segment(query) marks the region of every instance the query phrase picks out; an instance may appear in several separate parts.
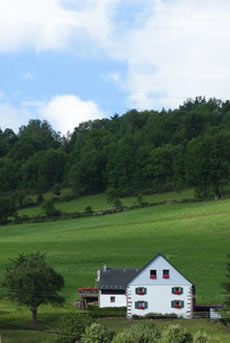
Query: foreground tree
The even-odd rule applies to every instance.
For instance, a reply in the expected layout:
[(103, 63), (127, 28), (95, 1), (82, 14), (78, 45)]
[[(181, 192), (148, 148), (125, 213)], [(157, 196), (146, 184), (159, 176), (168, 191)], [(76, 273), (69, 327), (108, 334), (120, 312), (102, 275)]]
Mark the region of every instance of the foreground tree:
[(42, 304), (52, 303), (55, 304), (61, 304), (64, 302), (64, 298), (57, 293), (64, 287), (64, 279), (60, 274), (56, 273), (54, 269), (47, 264), (44, 256), (38, 252), (26, 255), (20, 253), (17, 258), (13, 260), (11, 266), (6, 271), (5, 277), (2, 285), (7, 288), (8, 295), (10, 299), (15, 301), (20, 305), (25, 305), (29, 307), (32, 313), (33, 322), (37, 322), (37, 313), (38, 307)]

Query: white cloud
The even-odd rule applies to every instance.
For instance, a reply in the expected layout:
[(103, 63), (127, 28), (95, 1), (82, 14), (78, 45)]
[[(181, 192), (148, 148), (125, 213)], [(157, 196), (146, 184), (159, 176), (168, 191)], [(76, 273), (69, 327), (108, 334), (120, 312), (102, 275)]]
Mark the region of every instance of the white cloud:
[(60, 131), (64, 134), (68, 131), (72, 132), (75, 127), (79, 125), (79, 123), (84, 122), (89, 120), (100, 119), (104, 116), (102, 112), (98, 109), (97, 103), (91, 101), (82, 101), (79, 97), (72, 95), (63, 95), (54, 97), (47, 102), (42, 105), (38, 108), (39, 116), (44, 120), (46, 120), (51, 123), (52, 126), (55, 130)]
[(116, 47), (113, 51), (114, 56), (128, 61), (128, 76), (122, 87), (129, 95), (128, 102), (129, 106), (141, 108), (153, 108), (165, 106), (174, 107), (183, 102), (184, 98), (200, 95), (213, 96), (223, 98), (229, 98), (230, 78), (230, 48), (229, 44), (230, 32), (229, 16), (230, 12), (230, 2), (223, 0), (216, 1), (212, 0), (174, 0), (170, 1), (156, 0), (153, 4), (153, 13), (144, 26), (126, 34), (117, 42)]
[(21, 106), (18, 107), (11, 104), (12, 103), (7, 103), (3, 102), (5, 103), (0, 103), (0, 126), (2, 130), (3, 130), (7, 128), (13, 129), (15, 133), (17, 133), (20, 126), (27, 124), (28, 120), (33, 118), (31, 117), (33, 117), (31, 113), (25, 108)]
[(82, 122), (90, 120), (100, 119), (104, 117), (104, 113), (100, 111), (96, 103), (92, 101), (84, 101), (74, 95), (59, 95), (61, 96), (56, 96), (47, 101), (41, 100), (40, 101), (36, 100), (23, 101), (20, 105), (15, 105), (8, 100), (6, 101), (0, 99), (0, 127), (3, 131), (6, 128), (11, 128), (17, 133), (19, 128), (23, 125), (27, 125), (30, 119), (36, 119), (45, 120), (49, 122), (55, 131), (59, 131), (65, 135), (68, 131), (72, 132), (74, 128), (78, 126)]
[[(230, 86), (230, 47), (229, 43), (230, 35), (230, 1), (222, 0), (154, 0), (148, 1), (148, 12), (145, 7), (146, 1), (136, 0), (124, 2), (120, 0), (19, 0), (0, 0), (0, 52), (13, 52), (21, 49), (30, 48), (40, 51), (51, 49), (68, 49), (77, 54), (90, 57), (104, 53), (109, 59), (124, 61), (128, 66), (128, 73), (119, 77), (119, 72), (109, 74), (108, 78), (127, 93), (127, 107), (149, 108), (166, 106), (174, 107), (181, 103), (185, 98), (199, 95), (214, 96), (228, 99)], [(133, 20), (138, 25), (122, 26), (119, 20), (119, 12), (122, 6), (126, 6), (126, 13), (130, 13), (126, 5), (138, 7), (138, 12), (127, 21)], [(143, 11), (140, 7), (139, 3), (143, 4)]]
[(116, 0), (91, 0), (87, 2), (85, 6), (81, 7), (70, 6), (64, 7), (65, 4), (71, 4), (71, 1), (49, 0), (0, 0), (0, 52), (12, 52), (29, 47), (39, 51), (50, 49), (66, 49), (73, 39), (84, 40), (86, 36), (92, 40), (97, 40), (101, 45), (108, 43), (108, 37), (110, 30), (110, 24), (107, 13), (108, 9)]

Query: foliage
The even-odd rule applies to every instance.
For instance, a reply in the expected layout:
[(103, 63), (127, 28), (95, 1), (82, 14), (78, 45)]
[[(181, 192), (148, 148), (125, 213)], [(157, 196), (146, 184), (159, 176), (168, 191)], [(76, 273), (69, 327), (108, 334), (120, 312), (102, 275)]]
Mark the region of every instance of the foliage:
[(42, 208), (45, 214), (49, 217), (55, 216), (59, 216), (61, 212), (56, 208), (55, 208), (53, 199), (48, 199), (44, 201), (42, 205)]
[(105, 328), (104, 326), (98, 323), (93, 323), (88, 327), (87, 327), (84, 334), (82, 338), (83, 343), (96, 343), (101, 342), (106, 343), (110, 343), (112, 340), (114, 333)]
[(16, 207), (14, 199), (9, 197), (0, 197), (0, 224), (8, 222), (7, 221), (9, 216), (14, 216), (16, 213)]
[(143, 194), (173, 190), (179, 191), (185, 186), (196, 186), (197, 196), (201, 199), (213, 197), (218, 198), (223, 197), (223, 186), (230, 184), (230, 132), (230, 108), (229, 101), (224, 102), (213, 98), (208, 100), (200, 96), (193, 99), (189, 99), (175, 110), (145, 111), (130, 110), (120, 116), (116, 114), (109, 119), (90, 120), (81, 124), (65, 137), (61, 137), (46, 121), (30, 120), (28, 125), (22, 126), (17, 135), (10, 129), (0, 130), (0, 188), (3, 193), (18, 190), (40, 191), (45, 192), (54, 189), (58, 196), (59, 190), (55, 188), (57, 184), (71, 187), (75, 194), (86, 195), (99, 193), (112, 188), (119, 192), (118, 198), (143, 192)]
[(210, 341), (209, 337), (206, 333), (206, 332), (197, 331), (194, 335), (193, 339), (193, 343), (209, 343)]
[(93, 213), (92, 207), (90, 206), (86, 206), (85, 210), (84, 211), (85, 213), (89, 215)]
[(92, 321), (90, 317), (84, 314), (80, 313), (69, 313), (62, 316), (57, 332), (54, 342), (57, 343), (75, 343), (76, 341), (81, 339), (83, 334), (84, 334), (86, 328), (90, 325)]
[(25, 305), (30, 308), (34, 322), (37, 322), (37, 313), (38, 307), (42, 304), (50, 303), (57, 304), (63, 304), (64, 298), (57, 293), (64, 287), (64, 279), (60, 274), (56, 273), (54, 269), (47, 264), (44, 256), (38, 252), (26, 255), (20, 254), (13, 260), (11, 264), (6, 270), (3, 286), (6, 287), (9, 298), (16, 301), (20, 305)]
[(161, 343), (192, 343), (193, 341), (192, 335), (185, 329), (180, 327), (179, 325), (172, 325), (167, 328), (163, 330), (163, 333)]

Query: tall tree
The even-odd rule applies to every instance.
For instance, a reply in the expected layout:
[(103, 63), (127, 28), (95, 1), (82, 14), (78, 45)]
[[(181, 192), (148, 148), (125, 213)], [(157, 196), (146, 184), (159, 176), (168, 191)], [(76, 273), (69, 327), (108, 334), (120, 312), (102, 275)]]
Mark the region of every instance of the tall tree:
[(7, 268), (3, 284), (3, 286), (7, 288), (9, 298), (16, 301), (20, 305), (24, 305), (28, 306), (32, 313), (33, 322), (37, 322), (37, 315), (38, 307), (42, 304), (52, 303), (55, 304), (61, 304), (64, 302), (64, 298), (57, 293), (64, 287), (64, 280), (62, 276), (54, 271), (55, 270), (46, 263), (44, 255), (43, 255), (38, 252), (25, 255), (20, 253), (17, 258), (12, 261), (11, 265)]

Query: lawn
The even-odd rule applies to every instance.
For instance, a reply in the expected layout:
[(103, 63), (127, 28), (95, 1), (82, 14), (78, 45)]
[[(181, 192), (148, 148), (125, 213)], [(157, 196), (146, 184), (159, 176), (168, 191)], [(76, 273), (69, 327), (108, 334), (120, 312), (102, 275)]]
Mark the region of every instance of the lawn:
[[(94, 210), (98, 210), (111, 208), (113, 205), (107, 202), (105, 194), (98, 194), (96, 195), (86, 196), (76, 199), (69, 201), (62, 202), (55, 205), (57, 208), (63, 212), (69, 213), (78, 212), (83, 212), (89, 206)], [(179, 193), (177, 192), (170, 192), (157, 194), (147, 195), (143, 195), (143, 201), (148, 202), (157, 202), (177, 200), (190, 199), (194, 199), (194, 193), (192, 189), (186, 189)], [(33, 207), (21, 209), (18, 212), (19, 215), (27, 215), (31, 217), (42, 214), (42, 206)], [(130, 206), (138, 204), (137, 197), (128, 197), (120, 199), (125, 206)], [(45, 196), (45, 199), (51, 198), (51, 193), (47, 193)]]
[[(224, 300), (220, 284), (225, 275), (226, 255), (229, 251), (230, 225), (230, 199), (217, 201), (161, 205), (104, 216), (57, 221), (37, 224), (9, 225), (0, 227), (0, 276), (9, 262), (9, 258), (13, 258), (20, 252), (28, 253), (38, 251), (46, 254), (47, 260), (54, 268), (64, 276), (66, 283), (64, 294), (68, 301), (76, 299), (78, 287), (95, 286), (96, 270), (106, 263), (111, 267), (142, 267), (159, 252), (163, 254), (188, 278), (196, 284), (197, 302), (201, 304), (220, 303)], [(25, 308), (22, 313), (14, 305), (10, 305), (1, 300), (0, 305), (0, 323), (8, 321), (14, 322), (11, 317), (15, 316), (15, 324), (23, 317), (23, 322), (29, 320), (30, 314)], [(41, 318), (56, 316), (67, 309), (54, 309), (50, 307), (41, 309), (38, 314)], [(216, 339), (212, 342), (229, 342), (226, 340), (220, 341)], [(213, 329), (217, 338), (217, 330)], [(16, 342), (9, 338), (8, 342)], [(222, 328), (214, 327), (224, 332)]]

